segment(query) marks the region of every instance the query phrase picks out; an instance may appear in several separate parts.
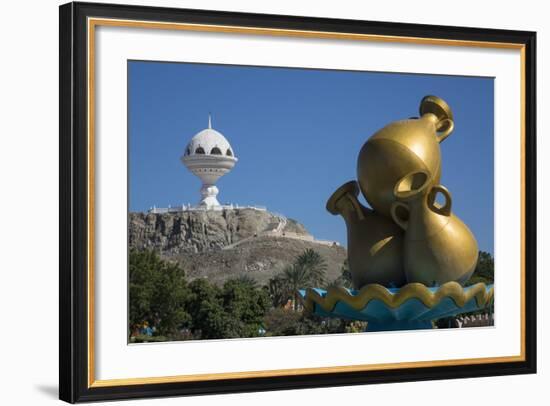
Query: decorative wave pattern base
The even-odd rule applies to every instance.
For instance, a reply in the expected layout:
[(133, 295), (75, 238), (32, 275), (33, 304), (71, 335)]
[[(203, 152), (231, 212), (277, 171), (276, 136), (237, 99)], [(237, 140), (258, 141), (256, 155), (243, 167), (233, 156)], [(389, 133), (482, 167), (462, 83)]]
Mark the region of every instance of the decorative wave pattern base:
[(299, 290), (306, 310), (323, 317), (334, 317), (353, 320), (367, 321), (367, 331), (378, 331), (428, 329), (432, 328), (432, 321), (462, 313), (471, 312), (488, 307), (493, 302), (494, 294), (494, 286), (481, 283), (466, 287), (454, 282), (449, 282), (437, 287), (428, 287), (419, 283), (411, 283), (399, 288), (387, 288), (378, 284), (369, 284), (358, 290), (351, 290), (340, 287), (332, 287), (327, 290), (319, 289)]

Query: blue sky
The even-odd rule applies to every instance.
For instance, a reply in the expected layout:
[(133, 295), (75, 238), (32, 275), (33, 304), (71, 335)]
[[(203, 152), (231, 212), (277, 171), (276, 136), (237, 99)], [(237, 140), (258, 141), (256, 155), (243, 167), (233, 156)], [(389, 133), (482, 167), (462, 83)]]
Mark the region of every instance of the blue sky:
[(423, 95), (432, 94), (444, 98), (452, 108), (455, 119), (455, 130), (441, 145), (443, 164), (441, 183), (453, 194), (453, 210), (474, 232), (481, 250), (493, 252), (494, 238), (494, 197), (493, 104), (494, 90), (492, 78), (340, 71), (129, 61), (129, 211), (146, 211), (150, 206), (164, 207), (199, 202), (200, 181), (181, 164), (180, 158), (190, 138), (207, 126), (208, 112), (212, 113), (212, 126), (226, 136), (239, 159), (233, 171), (219, 180), (219, 202), (226, 203), (265, 205), (268, 210), (281, 213), (302, 223), (316, 238), (334, 240), (346, 245), (346, 229), (342, 218), (330, 215), (325, 209), (325, 202), (335, 189), (345, 182), (356, 178), (356, 159), (361, 146), (374, 132), (392, 121), (418, 115), (418, 106)]

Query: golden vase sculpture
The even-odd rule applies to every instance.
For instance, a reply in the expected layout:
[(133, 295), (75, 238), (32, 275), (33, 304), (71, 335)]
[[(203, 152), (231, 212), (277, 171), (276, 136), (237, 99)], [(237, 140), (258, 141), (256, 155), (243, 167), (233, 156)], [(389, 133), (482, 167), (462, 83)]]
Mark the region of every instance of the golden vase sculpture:
[[(450, 135), (454, 128), (453, 114), (446, 102), (435, 96), (425, 96), (420, 103), (420, 117), (391, 123), (377, 132), (365, 142), (359, 153), (357, 165), (358, 182), (348, 182), (336, 190), (327, 202), (327, 210), (333, 214), (340, 214), (346, 221), (348, 245), (348, 261), (354, 287), (358, 290), (368, 284), (402, 287), (406, 283), (420, 283), (429, 287), (453, 281), (464, 284), (474, 272), (478, 258), (478, 248), (476, 240), (469, 228), (451, 211), (452, 199), (448, 190), (440, 184), (442, 165), (440, 143)], [(373, 210), (366, 208), (358, 200), (359, 189)], [(436, 203), (436, 197), (441, 194), (446, 202), (442, 205)]]
[(453, 115), (451, 110), (445, 101), (435, 96), (425, 96), (420, 103), (420, 118), (416, 118), (394, 122), (384, 127), (369, 138), (360, 151), (358, 159), (357, 174), (360, 188), (367, 201), (376, 212), (389, 217), (392, 204), (395, 200), (393, 190), (397, 182), (409, 173), (421, 170), (427, 172), (434, 185), (439, 183), (441, 174), (441, 156), (439, 143), (446, 139), (454, 129)]
[[(474, 271), (478, 261), (478, 247), (475, 237), (466, 225), (456, 216), (451, 212), (452, 204), (451, 194), (443, 185), (434, 185), (427, 170), (418, 170), (406, 175), (395, 184), (393, 194), (396, 200), (391, 206), (391, 215), (395, 222), (405, 230), (404, 245), (404, 270), (408, 282), (418, 282), (428, 286), (441, 285), (450, 281), (455, 281), (462, 284), (468, 280)], [(446, 201), (442, 206), (435, 202), (438, 192), (442, 194)]]
[(406, 283), (403, 267), (403, 231), (389, 219), (379, 215), (364, 206), (358, 201), (359, 187), (356, 181), (352, 181), (343, 185), (334, 192), (327, 202), (326, 209), (334, 215), (339, 214), (344, 218), (347, 228), (348, 250), (348, 263), (354, 288), (359, 289), (367, 284), (376, 283), (389, 287), (400, 287)]

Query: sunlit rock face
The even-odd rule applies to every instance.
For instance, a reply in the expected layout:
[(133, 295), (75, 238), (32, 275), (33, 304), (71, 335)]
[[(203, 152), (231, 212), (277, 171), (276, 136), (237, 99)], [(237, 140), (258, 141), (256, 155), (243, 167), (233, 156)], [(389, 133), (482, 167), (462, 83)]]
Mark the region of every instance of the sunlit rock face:
[(222, 283), (228, 279), (245, 275), (252, 277), (262, 285), (289, 265), (306, 249), (311, 248), (321, 254), (327, 263), (327, 280), (332, 281), (342, 274), (342, 266), (346, 257), (346, 250), (342, 246), (325, 241), (318, 241), (297, 221), (266, 211), (251, 209), (234, 209), (228, 210), (185, 211), (170, 213), (129, 213), (129, 249), (146, 250), (155, 250), (165, 259), (177, 262), (181, 265), (190, 279), (204, 277), (215, 283)]

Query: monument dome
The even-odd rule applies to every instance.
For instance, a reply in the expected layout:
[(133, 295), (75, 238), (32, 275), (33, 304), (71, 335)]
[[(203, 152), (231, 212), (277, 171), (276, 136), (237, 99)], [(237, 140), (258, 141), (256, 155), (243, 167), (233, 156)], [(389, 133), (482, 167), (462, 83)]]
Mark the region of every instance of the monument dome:
[(209, 115), (208, 127), (195, 135), (192, 138), (188, 144), (185, 151), (184, 156), (190, 156), (199, 154), (206, 155), (223, 155), (233, 157), (234, 155), (231, 146), (226, 138), (219, 132), (212, 128), (211, 123), (211, 118)]

